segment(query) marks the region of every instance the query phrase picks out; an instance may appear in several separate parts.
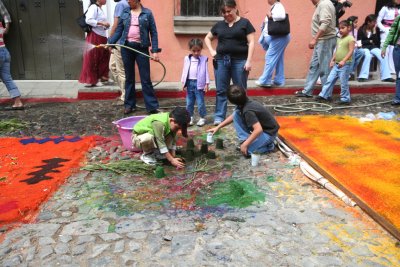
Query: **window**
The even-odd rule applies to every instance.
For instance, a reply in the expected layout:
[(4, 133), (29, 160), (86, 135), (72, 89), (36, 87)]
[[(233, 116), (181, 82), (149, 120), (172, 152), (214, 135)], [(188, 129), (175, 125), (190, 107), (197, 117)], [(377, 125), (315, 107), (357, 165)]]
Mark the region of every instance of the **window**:
[(221, 18), (219, 10), (222, 0), (175, 0), (174, 3), (175, 14), (174, 19), (174, 32), (177, 34), (206, 34), (217, 21), (221, 20)]
[(220, 0), (180, 0), (180, 6), (179, 4), (180, 9), (180, 13), (179, 16), (205, 16), (209, 17), (218, 16), (220, 15), (219, 8), (222, 1)]

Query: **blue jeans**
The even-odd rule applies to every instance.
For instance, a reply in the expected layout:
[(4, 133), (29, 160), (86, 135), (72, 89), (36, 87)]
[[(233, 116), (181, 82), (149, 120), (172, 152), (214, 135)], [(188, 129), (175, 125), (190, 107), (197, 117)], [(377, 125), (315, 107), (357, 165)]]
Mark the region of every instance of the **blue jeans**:
[(363, 49), (359, 48), (355, 48), (353, 55), (353, 61), (351, 69), (351, 73), (355, 73), (357, 67), (361, 60), (364, 56), (365, 53)]
[(265, 39), (267, 46), (263, 45), (263, 48), (268, 48), (265, 57), (265, 63), (264, 70), (262, 74), (258, 80), (261, 84), (272, 84), (272, 76), (275, 69), (275, 73), (274, 84), (277, 85), (285, 85), (284, 66), (284, 53), (287, 46), (290, 40), (290, 34), (283, 36), (267, 36)]
[(0, 77), (7, 89), (9, 93), (11, 98), (14, 98), (22, 96), (21, 95), (19, 90), (12, 78), (11, 76), (10, 67), (11, 58), (9, 52), (6, 47), (1, 47), (0, 50)]
[(395, 68), (396, 78), (396, 87), (395, 96), (393, 101), (396, 103), (400, 103), (400, 80), (399, 76), (400, 72), (400, 48), (397, 46), (395, 46), (393, 50), (393, 59)]
[[(128, 49), (122, 47), (121, 54), (124, 65), (126, 78), (125, 83), (125, 100), (124, 102), (125, 108), (136, 108), (135, 81), (135, 62), (137, 63), (142, 87), (142, 92), (144, 99), (145, 104), (147, 112), (153, 111), (159, 108), (159, 104), (150, 78), (150, 62), (149, 58), (145, 56)], [(127, 42), (126, 41), (125, 45), (148, 55), (149, 53), (148, 48), (142, 48), (139, 43)]]
[(230, 84), (231, 78), (233, 83), (233, 84), (241, 86), (247, 90), (247, 84), (248, 72), (245, 71), (244, 68), (246, 60), (231, 59), (231, 63), (230, 66), (224, 66), (224, 59), (218, 59), (216, 63), (218, 68), (214, 68), (216, 88), (216, 104), (214, 117), (214, 121), (218, 121), (221, 122), (225, 119), (227, 110), (227, 91)]
[(188, 80), (187, 82), (186, 107), (191, 117), (193, 117), (194, 111), (194, 105), (196, 101), (198, 106), (198, 111), (201, 118), (204, 118), (206, 115), (206, 108), (204, 98), (205, 93), (204, 90), (198, 90), (197, 85), (197, 80)]
[[(251, 154), (255, 151), (261, 153), (267, 153), (273, 150), (275, 146), (274, 141), (277, 136), (272, 136), (264, 132), (263, 131), (248, 147), (248, 153)], [(233, 122), (236, 133), (238, 138), (241, 143), (248, 139), (251, 133), (247, 127), (241, 115), (239, 110), (235, 109), (233, 115)]]
[(332, 96), (332, 92), (335, 84), (338, 78), (339, 78), (341, 83), (341, 87), (340, 100), (344, 102), (350, 102), (351, 100), (349, 87), (349, 83), (348, 85), (350, 71), (353, 64), (350, 62), (351, 63), (346, 63), (343, 67), (339, 68), (337, 64), (334, 65), (330, 73), (326, 82), (323, 86), (322, 90), (319, 95), (320, 96), (326, 99), (327, 99)]
[(324, 84), (326, 83), (330, 70), (329, 64), (333, 54), (334, 49), (336, 45), (337, 37), (333, 37), (325, 40), (319, 40), (315, 46), (313, 52), (312, 58), (310, 64), (309, 71), (306, 80), (304, 88), (303, 93), (308, 95), (312, 95), (314, 88), (315, 84), (319, 76), (321, 79), (321, 83)]
[(391, 78), (391, 76), (389, 68), (388, 58), (382, 58), (381, 53), (381, 49), (377, 48), (371, 49), (373, 50), (365, 49), (364, 47), (364, 58), (361, 70), (359, 75), (358, 78), (361, 78), (368, 79), (369, 76), (370, 64), (372, 57), (374, 56), (379, 60), (380, 64), (380, 74), (381, 80), (388, 79), (386, 78)]

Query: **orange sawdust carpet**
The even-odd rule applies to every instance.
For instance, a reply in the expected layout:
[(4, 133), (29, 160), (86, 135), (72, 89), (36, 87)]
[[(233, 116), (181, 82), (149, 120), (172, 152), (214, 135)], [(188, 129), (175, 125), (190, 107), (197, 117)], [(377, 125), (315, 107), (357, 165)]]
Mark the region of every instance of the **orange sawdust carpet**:
[(395, 232), (399, 233), (400, 227), (400, 122), (379, 120), (361, 123), (357, 118), (334, 116), (304, 116), (300, 117), (282, 117), (278, 118), (281, 128), (279, 134), (291, 146), (313, 162), (334, 180), (338, 184), (342, 186), (350, 192), (364, 204), (368, 213), (368, 208), (372, 208), (372, 213), (376, 213), (382, 219), (387, 221), (382, 224), (390, 227), (394, 226)]
[(52, 137), (54, 138), (39, 139), (29, 138), (25, 139), (13, 138), (0, 138), (0, 226), (7, 224), (21, 222), (30, 222), (34, 218), (38, 211), (40, 204), (47, 200), (52, 193), (57, 190), (59, 186), (63, 184), (73, 171), (77, 170), (86, 153), (94, 141), (94, 137)]

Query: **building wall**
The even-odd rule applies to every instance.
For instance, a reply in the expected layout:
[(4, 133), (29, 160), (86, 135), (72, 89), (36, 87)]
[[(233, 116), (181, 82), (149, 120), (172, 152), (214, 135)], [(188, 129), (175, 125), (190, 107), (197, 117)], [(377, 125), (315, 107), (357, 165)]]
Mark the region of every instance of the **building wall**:
[[(189, 53), (187, 46), (188, 41), (194, 37), (204, 38), (204, 34), (198, 35), (175, 35), (173, 21), (174, 13), (174, 0), (164, 0), (160, 1), (148, 0), (141, 0), (142, 4), (153, 11), (157, 24), (159, 35), (159, 45), (162, 49), (160, 56), (162, 62), (166, 65), (167, 69), (166, 81), (179, 81), (182, 68), (183, 57)], [(285, 53), (285, 70), (287, 78), (305, 78), (307, 72), (312, 50), (308, 49), (308, 44), (311, 38), (311, 32), (310, 28), (311, 18), (315, 8), (310, 0), (281, 0), (285, 7), (290, 17), (291, 27), (291, 35), (292, 39)], [(237, 0), (241, 16), (248, 18), (252, 23), (256, 29), (256, 41), (260, 34), (260, 26), (264, 18), (266, 13), (270, 8), (267, 0)], [(367, 15), (375, 11), (376, 0), (353, 0), (353, 6), (347, 9), (343, 19), (356, 14), (359, 18), (359, 25), (361, 25)], [(250, 79), (257, 79), (263, 70), (265, 53), (257, 42), (253, 60), (253, 68), (250, 74)], [(152, 78), (157, 81), (161, 76), (161, 68), (157, 64), (153, 64), (152, 71)], [(112, 20), (112, 11), (115, 4), (114, 1), (108, 0), (107, 9), (111, 22)], [(204, 49), (203, 54), (210, 56), (207, 49)], [(213, 80), (213, 71), (210, 71), (211, 76)], [(212, 68), (211, 62), (209, 67)]]

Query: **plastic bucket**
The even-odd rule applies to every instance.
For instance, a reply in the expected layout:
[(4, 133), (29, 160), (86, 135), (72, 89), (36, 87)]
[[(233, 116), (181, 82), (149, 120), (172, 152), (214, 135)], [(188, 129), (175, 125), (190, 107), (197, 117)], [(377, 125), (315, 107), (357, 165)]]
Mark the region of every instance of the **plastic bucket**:
[(141, 151), (141, 150), (132, 146), (132, 131), (135, 124), (142, 119), (146, 117), (147, 116), (131, 116), (133, 117), (129, 117), (121, 119), (117, 121), (111, 122), (117, 127), (124, 147), (129, 150), (138, 152)]

